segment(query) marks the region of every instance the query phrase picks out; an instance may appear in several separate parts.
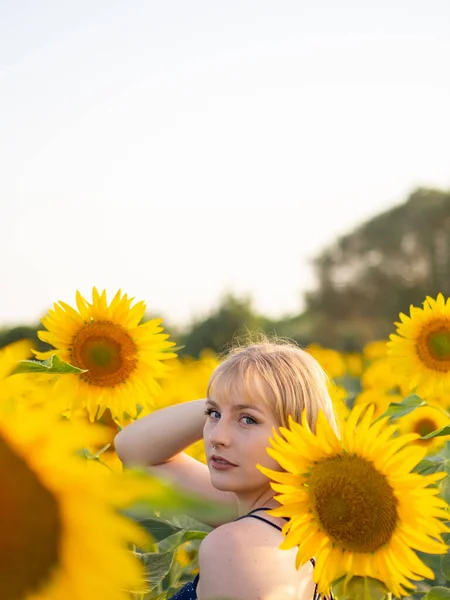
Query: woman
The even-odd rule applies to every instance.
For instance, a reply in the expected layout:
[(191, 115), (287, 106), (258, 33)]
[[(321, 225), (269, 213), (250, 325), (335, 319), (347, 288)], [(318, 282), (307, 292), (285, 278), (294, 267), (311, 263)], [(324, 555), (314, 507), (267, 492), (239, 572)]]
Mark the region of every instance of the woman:
[[(208, 523), (216, 528), (202, 541), (199, 550), (199, 575), (174, 596), (172, 600), (210, 600), (217, 598), (248, 600), (311, 600), (317, 596), (313, 579), (313, 559), (298, 570), (295, 566), (296, 549), (280, 550), (284, 520), (267, 514), (267, 510), (278, 506), (269, 479), (256, 468), (257, 463), (275, 470), (283, 470), (266, 452), (273, 427), (287, 426), (289, 413), (299, 423), (304, 409), (309, 426), (314, 430), (318, 411), (322, 410), (335, 429), (336, 423), (331, 400), (327, 390), (327, 377), (315, 359), (296, 345), (285, 343), (263, 342), (234, 350), (213, 372), (208, 387), (207, 398), (164, 408), (138, 420), (119, 433), (115, 440), (117, 453), (125, 465), (148, 465), (154, 473), (173, 479), (182, 489), (231, 506), (234, 517), (224, 523)], [(203, 436), (207, 466), (190, 457), (182, 451)]]

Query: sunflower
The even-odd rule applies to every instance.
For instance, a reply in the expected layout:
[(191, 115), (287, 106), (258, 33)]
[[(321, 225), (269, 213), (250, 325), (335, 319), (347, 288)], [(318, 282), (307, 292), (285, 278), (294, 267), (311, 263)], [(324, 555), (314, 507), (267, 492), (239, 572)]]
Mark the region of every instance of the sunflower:
[(24, 339), (9, 344), (1, 348), (0, 349), (0, 380), (4, 379), (12, 372), (18, 361), (27, 359), (32, 356), (32, 349), (34, 346), (32, 340)]
[(28, 359), (32, 356), (32, 352), (34, 345), (31, 340), (20, 340), (7, 345), (0, 350), (0, 419), (3, 411), (20, 410), (25, 412), (34, 407), (39, 403), (47, 400), (50, 389), (49, 380), (49, 376), (40, 374), (22, 374), (10, 376), (10, 374), (17, 365), (19, 361)]
[(345, 361), (348, 374), (352, 377), (360, 377), (363, 367), (363, 357), (361, 353), (355, 352), (349, 352), (342, 355)]
[(269, 513), (278, 516), (291, 517), (282, 530), (286, 537), (280, 548), (287, 549), (298, 546), (296, 562), (297, 569), (314, 555), (316, 562), (314, 576), (320, 592), (326, 594), (334, 581), (345, 575), (349, 578), (353, 575), (378, 579), (396, 596), (408, 595), (405, 588), (415, 588), (411, 580), (434, 578), (434, 574), (418, 557), (413, 549), (436, 554), (445, 553), (447, 548), (441, 538), (441, 533), (449, 531), (439, 518), (448, 519), (447, 504), (436, 496), (436, 487), (428, 487), (445, 475), (441, 473), (425, 476), (409, 472), (426, 455), (426, 448), (405, 446), (419, 435), (414, 433), (393, 438), (396, 425), (386, 427), (387, 417), (373, 423), (373, 408), (355, 407), (343, 428), (342, 439), (339, 440), (323, 414), (319, 412), (316, 435), (312, 433), (307, 424), (301, 425), (290, 419), (290, 429), (280, 427), (283, 438), (275, 432), (268, 452), (286, 472), (274, 471), (258, 465), (259, 469), (273, 480), (271, 487), (281, 494), (274, 497), (282, 505)]
[(443, 294), (438, 294), (436, 300), (428, 296), (423, 304), (423, 308), (410, 307), (410, 317), (400, 313), (401, 323), (397, 323), (397, 334), (391, 334), (388, 350), (393, 360), (394, 366), (401, 375), (411, 391), (414, 390), (422, 396), (447, 394), (450, 390), (450, 298), (445, 301)]
[(348, 396), (347, 390), (342, 386), (337, 385), (332, 379), (328, 383), (328, 391), (333, 404), (334, 411), (336, 416), (339, 428), (340, 428), (349, 415), (350, 411), (346, 403), (346, 400)]
[(374, 411), (374, 418), (377, 418), (386, 412), (391, 403), (400, 403), (403, 398), (401, 395), (387, 393), (386, 391), (375, 388), (371, 388), (360, 391), (362, 392), (355, 398), (355, 405), (373, 405)]
[(371, 361), (376, 359), (385, 357), (387, 353), (387, 340), (375, 340), (367, 343), (364, 347), (363, 352), (363, 356), (365, 360)]
[(136, 524), (119, 514), (119, 496), (130, 493), (125, 489), (121, 491), (119, 481), (125, 488), (126, 479), (118, 480), (106, 470), (90, 475), (84, 460), (74, 454), (86, 443), (102, 443), (103, 431), (97, 424), (83, 427), (50, 416), (47, 412), (36, 410), (26, 419), (21, 415), (4, 415), (0, 422), (0, 469), (5, 481), (0, 499), (0, 524), (1, 532), (0, 595), (1, 599), (28, 600), (97, 600), (102, 597), (111, 600), (129, 600), (129, 594), (125, 590), (145, 590), (143, 566), (126, 547), (130, 541), (144, 546), (148, 540)]
[(310, 344), (306, 349), (308, 353), (312, 355), (319, 363), (330, 378), (342, 377), (347, 371), (346, 363), (343, 356), (337, 351), (329, 348), (325, 348), (317, 344)]
[(398, 373), (394, 367), (393, 362), (390, 357), (376, 359), (368, 364), (364, 370), (361, 377), (361, 384), (363, 389), (376, 389), (380, 391), (397, 391), (400, 383)]
[(118, 292), (108, 306), (105, 290), (100, 295), (94, 287), (92, 304), (88, 303), (77, 291), (76, 300), (78, 311), (61, 301), (41, 320), (47, 331), (37, 332), (40, 339), (54, 346), (55, 350), (34, 353), (40, 360), (56, 354), (65, 361), (87, 371), (79, 375), (66, 375), (58, 378), (55, 384), (60, 398), (70, 398), (72, 411), (85, 406), (91, 420), (101, 417), (105, 409), (109, 408), (114, 420), (122, 424), (126, 414), (133, 418), (137, 417), (137, 405), (151, 406), (151, 399), (161, 391), (156, 379), (166, 376), (168, 369), (162, 361), (177, 356), (169, 350), (175, 343), (167, 341), (168, 335), (162, 333), (161, 319), (156, 319), (140, 324), (145, 312), (145, 305), (142, 301), (132, 306), (133, 299)]
[[(421, 437), (429, 434), (450, 424), (450, 418), (439, 408), (431, 406), (423, 406), (415, 409), (410, 413), (399, 418), (398, 422), (399, 428), (402, 433), (408, 433), (413, 432), (419, 434)], [(418, 439), (413, 442), (413, 444), (423, 445), (429, 453), (437, 450), (443, 446), (446, 438), (440, 437), (425, 439), (427, 440)]]

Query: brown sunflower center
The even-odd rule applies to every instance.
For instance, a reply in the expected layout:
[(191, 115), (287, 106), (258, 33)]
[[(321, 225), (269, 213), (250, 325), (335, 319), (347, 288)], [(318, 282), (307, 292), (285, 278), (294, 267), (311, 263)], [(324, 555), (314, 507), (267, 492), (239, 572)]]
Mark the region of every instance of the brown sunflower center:
[(122, 326), (106, 321), (93, 321), (83, 326), (76, 335), (73, 340), (71, 351), (71, 361), (75, 366), (89, 370), (81, 376), (87, 382), (94, 386), (110, 387), (126, 381), (137, 365), (137, 349), (133, 340)]
[(419, 358), (426, 366), (433, 370), (442, 371), (450, 371), (450, 322), (445, 319), (436, 319), (423, 327), (418, 338), (416, 347)]
[(354, 552), (373, 552), (389, 541), (395, 529), (397, 520), (397, 501), (385, 476), (374, 468), (372, 463), (359, 456), (347, 455), (338, 455), (321, 461), (312, 469), (308, 482), (313, 512), (322, 531), (340, 548)]
[[(414, 428), (414, 432), (420, 434), (418, 435), (424, 436), (438, 429), (437, 422), (430, 418), (421, 418), (416, 424)], [(427, 440), (422, 440), (425, 441)], [(431, 441), (433, 440), (428, 440)]]
[[(421, 436), (424, 436), (440, 428), (436, 421), (429, 417), (423, 417), (414, 424), (413, 431)], [(432, 438), (428, 439), (418, 439), (413, 443), (425, 446), (433, 445), (435, 439)]]
[(0, 472), (4, 474), (4, 480), (0, 497), (0, 598), (20, 600), (36, 592), (49, 581), (54, 570), (60, 562), (59, 551), (61, 535), (61, 523), (58, 503), (50, 491), (42, 485), (34, 473), (20, 457), (16, 455), (4, 439), (0, 436)]

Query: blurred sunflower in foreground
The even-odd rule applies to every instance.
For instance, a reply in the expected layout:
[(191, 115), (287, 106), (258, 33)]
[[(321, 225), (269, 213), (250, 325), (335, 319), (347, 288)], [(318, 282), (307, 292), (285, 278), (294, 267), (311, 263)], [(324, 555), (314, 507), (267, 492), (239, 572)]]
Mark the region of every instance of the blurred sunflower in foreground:
[(100, 295), (94, 287), (91, 304), (77, 292), (76, 297), (77, 310), (61, 301), (41, 320), (47, 331), (39, 331), (38, 335), (41, 340), (54, 346), (55, 350), (44, 352), (35, 352), (37, 358), (43, 360), (54, 354), (70, 364), (87, 371), (82, 374), (58, 377), (55, 387), (60, 398), (70, 398), (72, 411), (85, 407), (91, 421), (100, 418), (106, 408), (110, 409), (112, 418), (119, 423), (123, 422), (125, 413), (132, 418), (137, 417), (137, 405), (151, 406), (151, 400), (161, 391), (156, 379), (164, 377), (168, 369), (163, 361), (177, 356), (168, 350), (176, 344), (167, 341), (168, 335), (162, 333), (161, 320), (157, 318), (141, 324), (147, 306), (141, 301), (132, 306), (133, 300), (119, 290), (108, 306), (105, 290)]
[(448, 519), (447, 504), (436, 496), (437, 490), (428, 486), (446, 475), (441, 473), (425, 476), (410, 472), (426, 454), (426, 448), (406, 445), (419, 436), (414, 433), (393, 438), (396, 426), (386, 426), (387, 417), (373, 423), (373, 408), (362, 405), (353, 409), (342, 431), (342, 440), (338, 439), (323, 414), (319, 412), (316, 435), (312, 433), (304, 419), (305, 426), (290, 420), (290, 429), (280, 427), (282, 437), (275, 432), (268, 452), (287, 472), (274, 471), (258, 465), (259, 469), (274, 481), (271, 487), (281, 495), (274, 496), (282, 505), (268, 514), (291, 518), (282, 531), (287, 536), (280, 547), (285, 550), (298, 546), (296, 563), (297, 569), (313, 556), (316, 560), (314, 575), (320, 593), (327, 594), (332, 583), (345, 575), (349, 581), (352, 576), (369, 577), (380, 580), (396, 596), (408, 595), (407, 589), (415, 587), (411, 580), (434, 578), (434, 574), (418, 557), (413, 549), (428, 553), (443, 554), (448, 550), (441, 537), (441, 533), (450, 531), (439, 518)]
[(15, 341), (0, 349), (0, 419), (3, 412), (11, 410), (21, 410), (25, 413), (32, 408), (48, 399), (44, 393), (36, 394), (37, 387), (42, 391), (50, 391), (50, 380), (49, 376), (40, 374), (23, 374), (11, 376), (10, 375), (17, 365), (18, 362), (31, 358), (34, 346), (32, 340), (23, 339), (25, 340)]
[(103, 597), (112, 600), (129, 600), (129, 593), (124, 590), (145, 590), (145, 575), (142, 565), (127, 548), (129, 541), (144, 546), (147, 542), (146, 535), (131, 521), (116, 512), (133, 501), (136, 490), (125, 478), (120, 480), (106, 470), (96, 470), (93, 477), (84, 460), (75, 454), (85, 443), (100, 444), (105, 440), (103, 430), (97, 425), (83, 426), (61, 421), (45, 412), (34, 410), (29, 418), (6, 412), (0, 422), (0, 472), (5, 483), (0, 498), (1, 561), (0, 566), (0, 598), (19, 600), (98, 600)]
[(410, 318), (401, 312), (400, 317), (401, 323), (396, 323), (397, 327), (396, 334), (391, 334), (388, 348), (394, 367), (407, 385), (410, 390), (415, 391), (423, 397), (450, 393), (450, 298), (445, 301), (443, 294), (438, 294), (436, 300), (428, 296), (423, 304), (423, 308), (410, 306)]
[(32, 352), (33, 344), (31, 340), (23, 339), (9, 344), (1, 348), (0, 349), (0, 380), (2, 380), (10, 375), (10, 374), (16, 366), (18, 361), (27, 359), (32, 356)]

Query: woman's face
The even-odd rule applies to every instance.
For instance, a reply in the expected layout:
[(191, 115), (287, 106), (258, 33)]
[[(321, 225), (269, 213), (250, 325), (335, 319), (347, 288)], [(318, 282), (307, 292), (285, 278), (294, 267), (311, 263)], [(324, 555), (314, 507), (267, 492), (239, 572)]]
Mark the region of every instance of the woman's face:
[[(270, 446), (268, 439), (272, 434), (272, 428), (278, 426), (270, 409), (262, 402), (255, 400), (251, 403), (236, 394), (221, 400), (220, 405), (213, 395), (206, 402), (207, 419), (204, 428), (204, 441), (207, 460), (213, 486), (220, 490), (244, 494), (259, 491), (263, 491), (270, 488), (269, 479), (256, 468), (257, 463), (275, 470), (281, 469), (278, 463), (267, 454), (266, 448)], [(233, 465), (225, 465), (218, 460), (214, 460), (213, 455), (224, 459)]]

